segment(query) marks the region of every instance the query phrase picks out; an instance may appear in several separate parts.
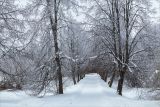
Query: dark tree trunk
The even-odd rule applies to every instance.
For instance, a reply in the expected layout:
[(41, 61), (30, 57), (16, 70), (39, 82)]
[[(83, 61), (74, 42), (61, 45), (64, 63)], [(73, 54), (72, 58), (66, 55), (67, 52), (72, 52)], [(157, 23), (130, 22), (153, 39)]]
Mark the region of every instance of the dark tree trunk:
[(72, 70), (72, 75), (73, 83), (76, 84), (75, 72), (73, 71)]
[(120, 78), (118, 82), (118, 85), (117, 90), (118, 94), (122, 96), (122, 91), (124, 79), (124, 75), (125, 73), (126, 72), (122, 71), (120, 73)]
[(50, 9), (51, 9), (51, 3), (50, 5), (51, 1), (50, 0), (46, 0), (47, 2), (48, 8), (48, 12), (51, 26), (52, 30), (51, 28), (53, 35), (54, 40), (55, 54), (55, 59), (57, 67), (57, 71), (58, 83), (58, 92), (59, 94), (63, 94), (63, 82), (62, 78), (61, 65), (60, 57), (59, 52), (58, 43), (58, 38), (57, 40), (58, 36), (57, 38), (58, 35), (58, 31), (57, 33), (58, 29), (57, 30), (58, 22), (58, 5), (59, 5), (57, 1), (58, 0), (54, 0), (54, 20), (52, 14), (52, 13)]
[(121, 35), (120, 24), (120, 20), (119, 5), (119, 0), (117, 0), (115, 1), (115, 5), (116, 19), (117, 32), (118, 40), (118, 47), (119, 45), (118, 50), (119, 50), (118, 57), (118, 67), (120, 79), (119, 78), (118, 84), (117, 91), (119, 95), (122, 95), (122, 90), (124, 77), (123, 66), (122, 68), (123, 64), (122, 66), (123, 60), (122, 56), (123, 58), (122, 51), (122, 46)]
[(80, 80), (80, 76), (78, 72), (77, 78), (77, 82), (81, 81)]
[[(71, 72), (72, 70), (72, 75), (73, 83), (76, 84), (75, 75), (76, 67), (76, 63), (73, 61), (71, 61), (71, 70), (72, 68)], [(70, 48), (72, 56), (73, 59), (77, 58), (75, 57), (76, 53), (75, 52), (75, 48), (74, 43), (75, 43), (73, 39), (71, 39)]]
[[(120, 60), (121, 56), (121, 41), (120, 32), (119, 17), (118, 5), (116, 0), (112, 0), (111, 4), (112, 6), (111, 12), (112, 16), (111, 18), (112, 22), (112, 36), (114, 48), (114, 53), (115, 61), (119, 61), (117, 60), (118, 56)], [(109, 87), (111, 87), (113, 83), (115, 76), (116, 70), (115, 72), (116, 68), (116, 64), (114, 65), (114, 69), (112, 75), (112, 76), (108, 84), (109, 84)], [(119, 57), (118, 54), (118, 48), (119, 50)], [(118, 29), (116, 32), (116, 27)], [(118, 38), (118, 42), (117, 40)]]
[(58, 23), (58, 17), (57, 19), (58, 13), (58, 9), (57, 11), (58, 7), (57, 4), (57, 0), (54, 0), (54, 14), (55, 12), (54, 16), (54, 20), (55, 22), (51, 24), (52, 26), (54, 37), (54, 42), (55, 52), (56, 58), (55, 58), (57, 65), (58, 69), (57, 69), (59, 84), (59, 94), (63, 94), (63, 83), (62, 79), (61, 66), (60, 58), (59, 53), (58, 42), (57, 38), (58, 34), (57, 31), (58, 31), (57, 27)]
[(80, 80), (83, 79), (84, 75), (82, 74), (80, 74)]
[(109, 87), (112, 87), (113, 82), (115, 77), (116, 71), (114, 70), (111, 78), (109, 83)]
[(105, 72), (104, 81), (107, 82), (108, 72)]
[(120, 78), (118, 82), (118, 86), (117, 90), (119, 95), (122, 95), (122, 91), (124, 79), (124, 76), (128, 68), (129, 58), (129, 12), (130, 10), (129, 9), (130, 1), (125, 0), (127, 1), (126, 2), (124, 10), (124, 14), (125, 26), (126, 34), (125, 49), (125, 53), (124, 57), (125, 55), (123, 63), (124, 61), (125, 63), (124, 67), (125, 66), (124, 68), (123, 66), (122, 72), (120, 69)]

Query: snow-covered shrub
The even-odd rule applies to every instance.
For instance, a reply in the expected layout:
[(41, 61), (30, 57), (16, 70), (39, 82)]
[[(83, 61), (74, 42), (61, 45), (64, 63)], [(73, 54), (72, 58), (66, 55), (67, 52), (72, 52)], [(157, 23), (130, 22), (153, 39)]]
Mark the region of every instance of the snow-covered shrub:
[(13, 81), (13, 78), (5, 78), (1, 81), (0, 82), (0, 90), (13, 89), (22, 89), (22, 85), (17, 81)]

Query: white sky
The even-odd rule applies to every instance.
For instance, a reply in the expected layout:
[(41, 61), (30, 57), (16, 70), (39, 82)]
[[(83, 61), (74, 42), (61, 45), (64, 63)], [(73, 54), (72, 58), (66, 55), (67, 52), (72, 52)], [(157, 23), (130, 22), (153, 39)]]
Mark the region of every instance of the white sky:
[(156, 13), (152, 14), (152, 17), (151, 15), (152, 18), (153, 23), (154, 22), (158, 22), (156, 21), (160, 22), (160, 0), (152, 0), (150, 1), (154, 4), (152, 4), (152, 9), (156, 9), (155, 10)]
[[(155, 22), (159, 22), (160, 24), (160, 0), (152, 0), (150, 1), (154, 4), (152, 4), (152, 9), (156, 10), (154, 11), (156, 12), (150, 15), (152, 17), (151, 21)], [(16, 0), (15, 4), (19, 6), (20, 8), (24, 8), (25, 7), (27, 3), (29, 3), (30, 0)], [(79, 13), (81, 14), (75, 15), (76, 17), (76, 19), (79, 19), (77, 20), (81, 22), (85, 20), (85, 17), (83, 13)], [(87, 0), (85, 1), (83, 0), (82, 5), (83, 5), (87, 6), (88, 8), (87, 4), (88, 5), (92, 4), (90, 2), (89, 4)]]
[(24, 8), (27, 4), (28, 2), (29, 4), (29, 0), (16, 0), (15, 2), (15, 6), (16, 5), (20, 8)]

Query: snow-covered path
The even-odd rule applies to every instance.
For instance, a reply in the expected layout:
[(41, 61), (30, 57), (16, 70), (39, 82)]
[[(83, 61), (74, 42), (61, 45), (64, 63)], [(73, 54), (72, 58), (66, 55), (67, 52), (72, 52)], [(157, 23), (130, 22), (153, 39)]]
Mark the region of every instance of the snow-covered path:
[(0, 107), (160, 107), (160, 102), (156, 101), (136, 100), (122, 96), (120, 96), (116, 94), (116, 90), (111, 88), (107, 87), (106, 83), (102, 80), (98, 74), (87, 74), (83, 80), (82, 80), (76, 85), (66, 88), (64, 93), (63, 95), (51, 96), (46, 96), (43, 98), (32, 97), (27, 95), (23, 92), (11, 92), (3, 91), (5, 92), (0, 92)]

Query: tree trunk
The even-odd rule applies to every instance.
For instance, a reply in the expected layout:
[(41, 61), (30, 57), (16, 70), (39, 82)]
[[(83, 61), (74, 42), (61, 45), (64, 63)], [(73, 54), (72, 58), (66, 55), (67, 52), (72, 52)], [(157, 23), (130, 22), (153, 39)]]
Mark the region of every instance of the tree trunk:
[(57, 33), (58, 29), (57, 30), (58, 22), (58, 7), (59, 3), (58, 5), (57, 0), (54, 0), (54, 20), (53, 18), (51, 8), (51, 3), (50, 5), (51, 1), (50, 0), (46, 0), (47, 2), (48, 7), (48, 11), (51, 27), (51, 28), (54, 40), (55, 54), (55, 59), (57, 67), (57, 70), (58, 84), (59, 82), (58, 87), (58, 92), (59, 94), (63, 94), (63, 82), (62, 78), (61, 65), (60, 57), (59, 53), (58, 42), (57, 35), (58, 37), (58, 31)]
[(105, 72), (104, 81), (107, 82), (108, 72)]
[(121, 35), (120, 24), (120, 20), (119, 5), (119, 0), (116, 0), (115, 3), (116, 18), (116, 25), (117, 29), (118, 43), (118, 47), (119, 45), (118, 50), (119, 50), (118, 57), (118, 67), (120, 79), (119, 78), (118, 84), (117, 91), (119, 95), (122, 95), (122, 90), (124, 77), (123, 66), (122, 64), (123, 62), (122, 47)]
[(126, 72), (122, 71), (120, 73), (120, 78), (118, 82), (118, 85), (117, 90), (118, 94), (122, 96), (122, 91), (124, 79), (124, 75), (125, 73)]
[(80, 74), (80, 80), (83, 79), (83, 74)]
[(59, 53), (58, 42), (57, 38), (58, 34), (57, 31), (58, 31), (57, 27), (58, 23), (58, 17), (57, 19), (58, 15), (57, 4), (57, 0), (54, 0), (54, 14), (55, 12), (54, 16), (54, 20), (55, 22), (51, 24), (52, 26), (52, 28), (54, 36), (54, 42), (55, 52), (56, 58), (55, 58), (57, 65), (58, 69), (57, 69), (59, 84), (59, 94), (63, 94), (63, 83), (62, 79), (61, 66), (60, 58)]
[(72, 71), (72, 75), (73, 83), (76, 84), (75, 72), (76, 71)]
[(112, 87), (113, 82), (115, 77), (116, 71), (114, 70), (111, 78), (109, 83), (109, 87)]
[(80, 80), (80, 76), (78, 72), (77, 78), (77, 82), (81, 81)]

